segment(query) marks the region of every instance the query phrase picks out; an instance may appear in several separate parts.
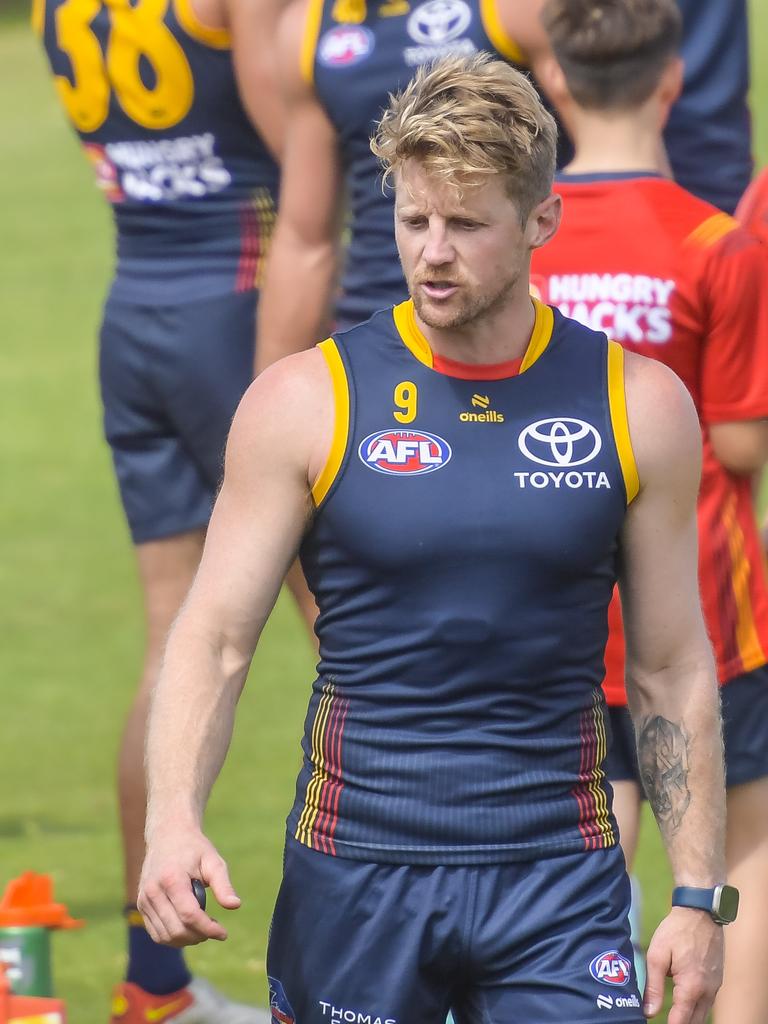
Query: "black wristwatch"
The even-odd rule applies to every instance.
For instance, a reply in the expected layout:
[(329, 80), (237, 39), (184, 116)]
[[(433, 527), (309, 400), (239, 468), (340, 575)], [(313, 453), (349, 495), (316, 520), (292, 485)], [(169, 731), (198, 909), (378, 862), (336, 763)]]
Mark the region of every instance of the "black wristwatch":
[(739, 891), (734, 887), (724, 883), (713, 888), (701, 888), (686, 886), (677, 887), (673, 889), (672, 898), (672, 906), (703, 910), (709, 913), (716, 924), (723, 925), (733, 922), (736, 918), (739, 904)]

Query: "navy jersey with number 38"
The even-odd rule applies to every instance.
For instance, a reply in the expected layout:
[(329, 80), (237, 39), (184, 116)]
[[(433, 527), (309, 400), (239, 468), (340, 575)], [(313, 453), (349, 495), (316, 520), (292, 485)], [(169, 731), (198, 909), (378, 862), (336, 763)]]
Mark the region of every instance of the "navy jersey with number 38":
[(248, 119), (238, 96), (228, 31), (202, 25), (188, 0), (35, 0), (32, 20), (44, 43), (59, 97), (82, 142), (98, 184), (113, 207), (117, 230), (118, 264), (112, 296), (128, 301), (179, 302), (254, 288), (273, 221), (279, 170)]
[(618, 539), (628, 501), (639, 489), (627, 424), (621, 347), (537, 302), (534, 332), (520, 369), (479, 367), (473, 375), (431, 353), (408, 301), (321, 345), (334, 383), (336, 428), (330, 457), (312, 492), (318, 510), (300, 556), (319, 607), (320, 665), (306, 723), (304, 759), (288, 833), (312, 849), (347, 857), (410, 863), (467, 863), (511, 861), (612, 846), (617, 839), (601, 764), (607, 746), (601, 686), (608, 606), (616, 579)]

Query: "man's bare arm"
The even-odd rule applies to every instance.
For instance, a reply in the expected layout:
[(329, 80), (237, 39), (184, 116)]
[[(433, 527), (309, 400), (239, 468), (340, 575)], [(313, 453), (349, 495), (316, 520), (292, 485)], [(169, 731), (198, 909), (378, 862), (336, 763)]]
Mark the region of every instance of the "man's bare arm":
[(231, 740), (235, 709), (260, 632), (271, 610), (289, 565), (294, 560), (310, 511), (310, 482), (318, 474), (330, 443), (332, 400), (330, 382), (321, 353), (314, 351), (300, 354), (274, 367), (250, 387), (235, 418), (228, 445), (224, 482), (212, 516), (199, 572), (170, 636), (150, 715), (147, 748), (148, 805), (146, 835), (147, 850), (138, 905), (154, 940), (180, 945), (227, 936), (223, 928), (201, 911), (191, 895), (190, 878), (198, 877), (211, 886), (221, 905), (232, 909), (239, 904), (221, 858), (202, 832), (202, 812)]
[(279, 32), (279, 52), (287, 116), (282, 168), (280, 205), (259, 305), (256, 356), (257, 372), (285, 355), (311, 347), (328, 333), (331, 316), (332, 295), (337, 276), (342, 188), (342, 174), (336, 132), (319, 102), (312, 86), (302, 75), (300, 53), (306, 15), (306, 0), (295, 0), (282, 17)]
[(277, 50), (277, 35), (279, 20), (288, 0), (223, 0), (231, 36), (234, 67), (241, 100), (253, 124), (277, 160), (281, 157), (284, 139), (285, 105), (279, 86)]
[[(724, 834), (725, 810), (719, 699), (714, 663), (699, 602), (696, 505), (701, 463), (701, 436), (697, 415), (686, 389), (672, 372), (659, 363), (628, 354), (626, 388), (630, 427), (641, 487), (627, 514), (621, 545), (621, 589), (627, 647), (627, 695), (636, 730), (641, 777), (665, 843), (676, 884), (710, 887), (725, 880)], [(649, 948), (646, 999), (652, 1014), (661, 1008), (664, 975), (671, 973), (675, 982), (675, 1007), (669, 1019), (672, 1024), (703, 1024), (722, 975), (722, 930), (702, 911), (674, 909), (660, 926)]]

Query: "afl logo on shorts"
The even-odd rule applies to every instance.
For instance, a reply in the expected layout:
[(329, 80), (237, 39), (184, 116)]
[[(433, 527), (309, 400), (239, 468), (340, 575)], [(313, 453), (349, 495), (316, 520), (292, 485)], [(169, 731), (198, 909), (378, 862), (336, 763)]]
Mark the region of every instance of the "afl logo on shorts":
[(529, 460), (544, 466), (562, 468), (579, 466), (594, 460), (601, 450), (602, 442), (600, 435), (595, 427), (588, 423), (579, 419), (564, 417), (555, 417), (534, 422), (523, 429), (518, 437), (518, 448)]
[(370, 469), (390, 475), (421, 475), (433, 472), (443, 467), (450, 461), (452, 453), (450, 446), (444, 439), (430, 433), (400, 429), (389, 429), (369, 435), (361, 443), (358, 450), (360, 459)]
[(624, 986), (628, 984), (631, 978), (631, 962), (616, 950), (611, 950), (602, 953), (593, 959), (589, 966), (589, 971), (593, 978), (602, 984), (617, 986)]
[(287, 998), (283, 987), (281, 983), (278, 979), (268, 976), (271, 1018), (271, 1024), (295, 1024), (295, 1017), (294, 1012)]
[(407, 30), (412, 39), (423, 45), (439, 46), (457, 39), (470, 25), (472, 18), (471, 8), (462, 0), (429, 0), (429, 2), (419, 5), (410, 16), (407, 23)]
[(375, 40), (373, 33), (364, 26), (340, 26), (327, 31), (319, 43), (318, 56), (321, 64), (332, 68), (353, 66), (363, 61), (370, 55), (374, 48)]

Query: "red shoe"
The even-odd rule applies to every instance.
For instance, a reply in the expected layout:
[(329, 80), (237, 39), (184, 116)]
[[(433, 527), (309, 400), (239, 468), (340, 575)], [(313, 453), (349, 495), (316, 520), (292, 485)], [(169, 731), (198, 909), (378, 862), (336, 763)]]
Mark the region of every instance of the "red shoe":
[(271, 1019), (265, 1011), (231, 1001), (203, 979), (195, 978), (187, 987), (163, 996), (152, 995), (133, 983), (123, 982), (116, 987), (113, 993), (110, 1024), (265, 1024)]

